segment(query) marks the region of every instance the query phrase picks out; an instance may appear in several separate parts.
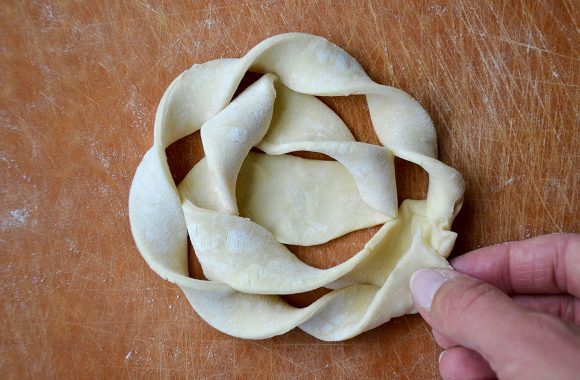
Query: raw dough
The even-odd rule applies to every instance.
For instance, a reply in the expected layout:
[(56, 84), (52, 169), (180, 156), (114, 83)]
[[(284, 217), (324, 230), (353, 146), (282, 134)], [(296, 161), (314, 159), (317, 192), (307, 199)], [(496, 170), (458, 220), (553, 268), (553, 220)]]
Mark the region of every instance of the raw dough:
[[(154, 142), (136, 171), (129, 198), (131, 228), (140, 253), (156, 273), (181, 287), (195, 310), (211, 325), (225, 333), (241, 338), (258, 339), (279, 335), (297, 327), (322, 340), (333, 341), (348, 339), (400, 315), (415, 312), (408, 285), (412, 272), (423, 267), (448, 267), (447, 258), (457, 235), (448, 229), (462, 204), (464, 184), (460, 173), (437, 160), (436, 134), (429, 116), (412, 97), (400, 90), (374, 83), (350, 55), (321, 37), (297, 33), (274, 36), (258, 44), (240, 59), (219, 59), (191, 67), (172, 82), (162, 98), (155, 117)], [(338, 266), (324, 270), (310, 267), (295, 257), (282, 243), (305, 245), (319, 244), (351, 231), (378, 224), (384, 224), (359, 253)], [(342, 120), (314, 96), (343, 96), (352, 94), (366, 95), (373, 125), (383, 147), (356, 142)], [(178, 187), (173, 183), (164, 150), (173, 142), (200, 129), (206, 158), (196, 165)], [(395, 156), (416, 163), (428, 172), (430, 183), (426, 201), (404, 201), (398, 211), (393, 160)], [(308, 291), (320, 287), (335, 289), (306, 308), (293, 308), (277, 295)], [(209, 282), (188, 277), (187, 243), (188, 235)], [(247, 70), (266, 74), (232, 101), (233, 94)], [(319, 152), (334, 158), (334, 162), (311, 160), (286, 155), (295, 151)], [(265, 153), (249, 152), (253, 146)]]

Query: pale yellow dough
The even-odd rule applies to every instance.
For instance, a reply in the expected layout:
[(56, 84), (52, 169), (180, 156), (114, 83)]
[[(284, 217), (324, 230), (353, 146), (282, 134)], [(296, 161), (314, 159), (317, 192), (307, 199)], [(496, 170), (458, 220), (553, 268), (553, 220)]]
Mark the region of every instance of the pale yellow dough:
[[(436, 134), (429, 116), (415, 100), (400, 90), (374, 83), (350, 55), (321, 37), (293, 32), (266, 39), (239, 59), (220, 59), (191, 67), (172, 82), (162, 98), (155, 117), (154, 145), (145, 155), (136, 172), (129, 197), (131, 228), (140, 253), (156, 273), (181, 287), (195, 310), (211, 325), (229, 335), (256, 340), (278, 335), (297, 327), (322, 340), (334, 341), (348, 339), (400, 315), (415, 312), (409, 289), (409, 278), (415, 270), (427, 267), (449, 267), (446, 259), (457, 236), (449, 228), (461, 205), (465, 187), (459, 172), (437, 160)], [(359, 253), (340, 265), (324, 270), (311, 267), (294, 256), (283, 244), (318, 245), (352, 231), (380, 224), (384, 225)], [(373, 126), (383, 146), (356, 142), (342, 120), (314, 96), (343, 96), (352, 94), (366, 95)], [(205, 156), (176, 188), (168, 168), (165, 149), (175, 141), (200, 129)], [(428, 172), (430, 183), (426, 201), (406, 201), (397, 209), (394, 156), (416, 163)], [(293, 308), (278, 295), (304, 292), (321, 287), (335, 289), (306, 308)], [(188, 277), (187, 251), (188, 235), (208, 281)], [(231, 101), (233, 94), (247, 70), (266, 74)], [(336, 159), (332, 162), (304, 159), (287, 154), (296, 151), (319, 152)], [(264, 153), (249, 152), (254, 146)]]

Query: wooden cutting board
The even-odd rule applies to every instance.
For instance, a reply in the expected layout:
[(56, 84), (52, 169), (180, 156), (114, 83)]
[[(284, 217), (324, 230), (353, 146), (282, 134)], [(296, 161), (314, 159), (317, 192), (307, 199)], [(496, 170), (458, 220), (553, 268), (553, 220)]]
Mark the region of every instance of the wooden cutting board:
[[(0, 372), (7, 378), (379, 378), (438, 379), (437, 360), (439, 350), (420, 316), (405, 316), (346, 342), (324, 343), (298, 331), (264, 341), (245, 341), (227, 336), (209, 327), (193, 311), (178, 288), (160, 279), (149, 269), (135, 248), (128, 221), (127, 199), (133, 173), (152, 140), (153, 117), (158, 100), (171, 80), (190, 65), (221, 57), (239, 57), (264, 38), (283, 32), (300, 31), (321, 35), (338, 44), (359, 60), (374, 80), (404, 89), (428, 109), (438, 132), (440, 159), (463, 172), (467, 185), (465, 205), (453, 228), (459, 233), (455, 255), (485, 245), (552, 232), (578, 230), (579, 140), (578, 126), (579, 44), (577, 29), (577, 1), (484, 2), (468, 1), (325, 1), (163, 2), (144, 0), (121, 2), (107, 0), (98, 2), (41, 1), (3, 1), (0, 8), (0, 280), (2, 291)], [(306, 262), (322, 267), (333, 265), (355, 253), (371, 235), (373, 229), (356, 232), (322, 247), (292, 248)], [(363, 98), (324, 99), (347, 123), (359, 140), (377, 144)], [(202, 155), (198, 137), (192, 137), (169, 148), (170, 161), (176, 180)], [(425, 193), (427, 176), (411, 164), (397, 162), (400, 198), (421, 198)], [(302, 295), (288, 300), (295, 304), (306, 304), (310, 299)]]

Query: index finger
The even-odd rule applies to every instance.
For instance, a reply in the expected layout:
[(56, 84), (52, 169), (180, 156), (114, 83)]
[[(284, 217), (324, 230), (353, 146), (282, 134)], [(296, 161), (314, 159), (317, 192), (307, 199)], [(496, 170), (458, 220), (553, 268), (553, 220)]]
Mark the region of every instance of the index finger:
[(580, 298), (580, 234), (566, 233), (545, 235), (522, 241), (518, 241), (482, 248), (458, 257), (451, 261), (452, 267), (456, 270), (474, 277), (491, 284), (510, 294), (516, 293), (525, 294), (568, 293)]

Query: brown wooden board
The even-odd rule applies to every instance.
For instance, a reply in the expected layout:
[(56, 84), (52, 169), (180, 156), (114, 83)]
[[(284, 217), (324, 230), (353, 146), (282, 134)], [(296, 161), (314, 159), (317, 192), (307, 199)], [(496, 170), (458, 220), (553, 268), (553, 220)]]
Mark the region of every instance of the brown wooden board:
[[(405, 316), (346, 342), (323, 343), (297, 330), (265, 341), (244, 341), (217, 332), (197, 316), (177, 287), (162, 280), (150, 270), (134, 247), (126, 209), (132, 174), (153, 140), (153, 118), (158, 101), (171, 80), (194, 63), (222, 57), (239, 57), (264, 38), (283, 32), (299, 31), (322, 35), (355, 56), (375, 81), (401, 88), (419, 100), (433, 117), (438, 134), (440, 159), (461, 171), (467, 183), (464, 207), (453, 228), (459, 233), (455, 254), (490, 244), (557, 231), (578, 231), (579, 137), (578, 125), (579, 41), (577, 29), (578, 3), (574, 1), (245, 1), (241, 2), (129, 1), (14, 1), (0, 3), (0, 277), (2, 304), (0, 320), (0, 370), (3, 378), (371, 378), (438, 379), (437, 359), (439, 350), (420, 316)], [(356, 232), (321, 247), (291, 248), (307, 262), (324, 268), (352, 256), (372, 234), (373, 229)], [(324, 100), (339, 113), (359, 140), (377, 144), (363, 97)], [(421, 198), (425, 193), (427, 176), (411, 164), (397, 162), (400, 197)], [(195, 136), (170, 147), (169, 154), (175, 176), (180, 177), (201, 155), (199, 139)], [(301, 305), (309, 299), (297, 296), (289, 301)]]

